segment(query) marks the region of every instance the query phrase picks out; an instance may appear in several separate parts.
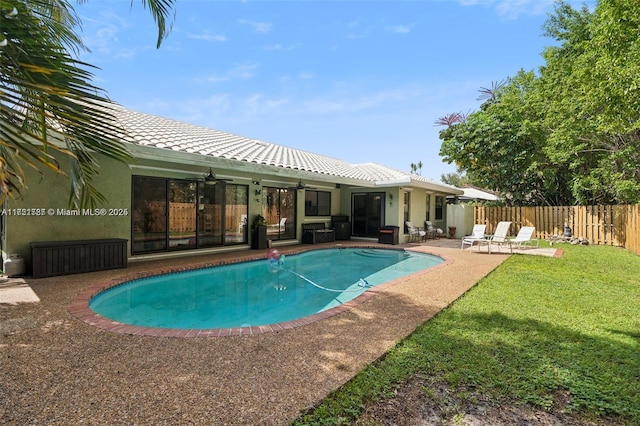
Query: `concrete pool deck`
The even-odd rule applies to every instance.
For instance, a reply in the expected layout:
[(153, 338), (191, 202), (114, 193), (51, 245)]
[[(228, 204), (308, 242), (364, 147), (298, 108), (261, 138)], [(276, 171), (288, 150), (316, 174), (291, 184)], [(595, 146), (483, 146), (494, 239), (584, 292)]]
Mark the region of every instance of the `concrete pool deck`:
[[(215, 255), (133, 263), (126, 269), (50, 278), (24, 280), (41, 301), (36, 303), (0, 304), (0, 418), (4, 424), (204, 424), (273, 425), (286, 424), (351, 378), (365, 365), (382, 356), (388, 349), (465, 292), (510, 256), (506, 254), (461, 251), (459, 240), (442, 239), (403, 247), (445, 257), (445, 264), (398, 280), (362, 303), (345, 312), (306, 325), (269, 333), (208, 338), (175, 338), (133, 335), (109, 332), (76, 319), (68, 310), (77, 296), (95, 284), (166, 267), (186, 268), (197, 265), (266, 255), (266, 251), (246, 251)], [(313, 248), (306, 245), (279, 247), (282, 253), (299, 247)], [(353, 240), (342, 245), (359, 244)]]

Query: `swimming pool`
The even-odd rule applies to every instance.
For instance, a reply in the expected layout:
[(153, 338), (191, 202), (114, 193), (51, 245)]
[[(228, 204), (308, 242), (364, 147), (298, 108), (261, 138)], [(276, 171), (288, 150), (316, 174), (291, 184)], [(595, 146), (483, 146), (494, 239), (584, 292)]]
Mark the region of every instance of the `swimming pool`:
[(326, 311), (354, 299), (373, 287), (395, 279), (442, 263), (443, 259), (437, 256), (394, 249), (335, 248), (310, 251), (280, 258), (279, 262), (260, 260), (161, 275), (129, 281), (103, 291), (90, 299), (89, 308), (102, 316), (120, 323), (144, 327), (198, 330), (258, 326), (282, 323)]

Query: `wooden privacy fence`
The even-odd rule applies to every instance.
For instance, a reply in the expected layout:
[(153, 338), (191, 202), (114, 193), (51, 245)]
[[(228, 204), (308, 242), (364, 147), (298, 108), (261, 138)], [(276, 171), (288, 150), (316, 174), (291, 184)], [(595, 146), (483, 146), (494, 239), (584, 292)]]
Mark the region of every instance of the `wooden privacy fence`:
[(535, 226), (536, 238), (547, 239), (553, 235), (563, 235), (565, 222), (571, 227), (573, 236), (588, 238), (593, 244), (618, 246), (623, 247), (640, 255), (640, 205), (616, 205), (612, 206), (556, 206), (522, 207), (495, 207), (477, 206), (474, 210), (474, 219), (475, 223), (487, 224), (487, 233), (492, 233), (498, 221), (512, 221), (510, 231), (514, 236), (522, 226)]
[[(195, 232), (197, 224), (196, 222), (197, 218), (196, 205), (193, 203), (186, 203), (170, 202), (168, 211), (169, 215), (169, 231), (181, 233), (188, 232)], [(162, 201), (152, 201), (147, 203), (147, 208), (144, 214), (146, 219), (148, 230), (145, 232), (164, 232), (166, 228), (166, 202)], [(242, 226), (246, 224), (246, 214), (241, 214), (246, 211), (246, 205), (241, 205), (227, 204), (225, 208), (225, 224), (226, 230), (237, 230)], [(200, 212), (202, 216), (204, 230), (208, 231), (219, 230), (221, 226), (221, 205), (206, 204)]]

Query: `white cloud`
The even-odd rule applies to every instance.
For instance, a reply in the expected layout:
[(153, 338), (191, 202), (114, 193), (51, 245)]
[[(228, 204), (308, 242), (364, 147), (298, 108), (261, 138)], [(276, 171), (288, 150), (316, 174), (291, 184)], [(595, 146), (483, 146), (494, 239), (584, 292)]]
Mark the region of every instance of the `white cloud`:
[(507, 19), (516, 19), (523, 15), (540, 15), (549, 12), (553, 10), (554, 0), (458, 0), (462, 6), (474, 6), (479, 5), (488, 7), (493, 9), (496, 11), (497, 15)]
[(514, 19), (522, 15), (541, 15), (554, 9), (553, 8), (554, 0), (501, 0), (494, 6), (499, 16)]
[(231, 96), (228, 94), (216, 94), (205, 98), (200, 98), (182, 99), (178, 102), (173, 101), (169, 102), (165, 100), (157, 99), (147, 100), (139, 109), (151, 114), (155, 114), (159, 116), (170, 117), (185, 122), (204, 125), (210, 121), (212, 117), (221, 117), (228, 113), (232, 107)]
[(256, 33), (263, 34), (269, 33), (272, 29), (273, 25), (272, 23), (264, 22), (258, 22), (245, 19), (241, 19), (237, 21), (243, 25), (247, 25), (253, 28)]
[(262, 94), (253, 94), (241, 102), (242, 109), (251, 116), (279, 114), (282, 108), (289, 104), (289, 100), (285, 98), (270, 98)]
[(124, 59), (128, 60), (136, 57), (141, 50), (154, 49), (153, 38), (149, 38), (149, 43), (145, 43), (133, 46), (120, 39), (120, 35), (123, 31), (125, 35), (132, 30), (131, 25), (128, 20), (110, 11), (102, 11), (100, 14), (100, 19), (95, 19), (82, 17), (84, 26), (82, 33), (83, 43), (88, 47), (91, 52), (91, 61), (98, 63), (109, 61), (116, 59)]
[(223, 35), (213, 35), (208, 33), (198, 34), (193, 34), (189, 33), (187, 36), (191, 39), (203, 40), (206, 41), (223, 42), (227, 41), (227, 37)]
[(257, 69), (258, 65), (254, 63), (248, 64), (240, 64), (233, 67), (221, 73), (217, 73), (208, 75), (204, 80), (215, 83), (220, 82), (238, 79), (248, 79), (252, 78), (255, 74), (255, 70)]
[(348, 32), (346, 37), (349, 39), (359, 39), (367, 37), (372, 32), (372, 26), (365, 21), (361, 19), (357, 19), (348, 23), (346, 26), (349, 32)]
[(392, 103), (404, 102), (421, 96), (422, 91), (414, 88), (399, 88), (397, 89), (385, 90), (370, 94), (366, 94), (357, 96), (350, 93), (339, 93), (325, 97), (306, 100), (301, 103), (304, 112), (312, 114), (351, 113), (374, 109)]
[(394, 26), (389, 26), (385, 28), (386, 31), (396, 33), (410, 33), (412, 30), (412, 25), (398, 25)]
[(85, 23), (94, 31), (87, 33), (82, 33), (83, 41), (88, 48), (95, 52), (110, 54), (119, 44), (119, 40), (118, 35), (122, 27), (122, 23), (115, 14), (104, 15), (105, 19), (102, 21), (90, 19), (85, 19)]
[(301, 43), (296, 43), (285, 46), (279, 43), (277, 43), (278, 44), (264, 46), (263, 49), (269, 51), (290, 51), (295, 49), (301, 46)]

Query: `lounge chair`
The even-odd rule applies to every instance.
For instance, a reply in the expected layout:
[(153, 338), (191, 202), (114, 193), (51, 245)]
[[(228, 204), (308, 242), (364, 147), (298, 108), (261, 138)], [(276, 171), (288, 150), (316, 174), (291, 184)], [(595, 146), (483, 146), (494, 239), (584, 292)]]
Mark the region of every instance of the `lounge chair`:
[(288, 218), (284, 217), (279, 221), (279, 223), (267, 225), (267, 233), (270, 234), (282, 234), (285, 232), (287, 219)]
[(537, 246), (539, 246), (539, 240), (533, 237), (534, 232), (536, 227), (529, 226), (527, 227), (521, 227), (516, 237), (510, 239), (511, 245), (521, 249), (523, 246), (527, 245), (531, 246), (535, 240)]
[(462, 238), (461, 243), (461, 249), (465, 249), (465, 245), (469, 245), (469, 249), (471, 250), (474, 244), (480, 240), (485, 238), (486, 224), (475, 224), (472, 231), (471, 235), (466, 236)]
[(406, 224), (407, 228), (409, 232), (409, 241), (415, 241), (419, 239), (421, 241), (425, 241), (427, 233), (423, 230), (414, 226), (411, 221), (407, 221)]
[(479, 239), (477, 242), (478, 251), (480, 251), (480, 246), (486, 245), (489, 253), (491, 253), (493, 245), (497, 245), (500, 252), (502, 246), (505, 245), (509, 246), (510, 252), (513, 253), (511, 240), (507, 236), (510, 227), (512, 222), (508, 221), (502, 221), (497, 224), (495, 231), (493, 235), (486, 236), (482, 239)]

